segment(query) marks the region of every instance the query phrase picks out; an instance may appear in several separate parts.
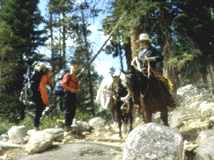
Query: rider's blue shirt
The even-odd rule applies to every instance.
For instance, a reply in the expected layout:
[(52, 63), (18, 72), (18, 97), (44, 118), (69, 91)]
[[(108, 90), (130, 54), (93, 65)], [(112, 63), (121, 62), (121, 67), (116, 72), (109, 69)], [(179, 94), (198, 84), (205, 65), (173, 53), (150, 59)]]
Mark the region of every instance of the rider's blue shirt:
[(143, 63), (145, 63), (144, 61), (145, 57), (158, 57), (156, 61), (152, 62), (151, 61), (151, 66), (155, 67), (157, 62), (160, 61), (162, 61), (162, 57), (156, 50), (156, 49), (151, 46), (151, 47), (144, 49), (141, 50), (138, 55), (138, 59), (139, 59), (141, 64), (141, 68), (142, 68), (146, 65)]

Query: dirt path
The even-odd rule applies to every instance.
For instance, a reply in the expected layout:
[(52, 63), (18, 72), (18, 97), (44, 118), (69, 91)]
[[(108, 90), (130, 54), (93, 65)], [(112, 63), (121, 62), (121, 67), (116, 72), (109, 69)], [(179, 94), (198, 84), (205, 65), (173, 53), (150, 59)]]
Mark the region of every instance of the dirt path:
[(69, 144), (60, 145), (46, 152), (38, 154), (25, 156), (21, 156), (16, 158), (16, 160), (120, 160), (122, 159), (121, 152), (121, 147), (109, 146), (110, 145), (98, 144), (93, 142), (89, 142), (85, 141), (86, 142), (77, 142)]
[(65, 142), (58, 142), (54, 143), (54, 147), (53, 148), (46, 151), (38, 154), (28, 155), (23, 151), (25, 150), (16, 149), (7, 151), (6, 154), (8, 156), (7, 160), (122, 160), (122, 147), (124, 140), (120, 140), (118, 133), (113, 133), (109, 131), (105, 132), (95, 132), (86, 136), (82, 137), (76, 135), (70, 134), (64, 137)]

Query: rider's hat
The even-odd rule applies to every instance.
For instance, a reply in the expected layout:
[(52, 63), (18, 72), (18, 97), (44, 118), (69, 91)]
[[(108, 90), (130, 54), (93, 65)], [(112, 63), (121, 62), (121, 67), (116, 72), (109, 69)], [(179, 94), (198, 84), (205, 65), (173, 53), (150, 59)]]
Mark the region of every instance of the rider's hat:
[(148, 34), (146, 33), (141, 33), (139, 36), (139, 41), (149, 41), (150, 43), (151, 40)]

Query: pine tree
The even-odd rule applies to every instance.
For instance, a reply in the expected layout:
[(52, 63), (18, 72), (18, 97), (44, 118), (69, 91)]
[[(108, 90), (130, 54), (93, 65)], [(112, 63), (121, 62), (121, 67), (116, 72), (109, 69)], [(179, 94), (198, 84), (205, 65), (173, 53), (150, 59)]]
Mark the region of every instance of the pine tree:
[(94, 101), (95, 97), (96, 89), (99, 79), (99, 77), (90, 61), (92, 57), (92, 53), (89, 42), (88, 37), (90, 34), (90, 30), (88, 30), (89, 24), (90, 26), (89, 21), (90, 7), (89, 3), (85, 2), (85, 3), (80, 4), (80, 12), (75, 15), (76, 19), (73, 24), (74, 24), (75, 41), (76, 47), (74, 54), (74, 59), (76, 59), (80, 65), (80, 68), (84, 68), (85, 69), (80, 78), (81, 80), (81, 87), (80, 98), (81, 106), (80, 110), (84, 112), (88, 110), (91, 111), (92, 115), (95, 115), (95, 105)]
[(0, 64), (0, 86), (2, 86), (0, 100), (2, 112), (1, 113), (11, 120), (15, 120), (19, 118), (17, 114), (21, 113), (23, 118), (23, 114), (24, 108), (19, 102), (18, 97), (23, 84), (23, 75), (25, 72), (27, 63), (32, 64), (36, 55), (36, 49), (40, 44), (41, 46), (46, 38), (41, 36), (44, 32), (43, 30), (39, 30), (38, 27), (42, 20), (40, 13), (37, 7), (38, 0), (28, 0), (24, 1), (18, 0), (2, 0), (2, 7), (0, 13), (0, 55), (1, 59)]
[(59, 58), (60, 60), (59, 69), (64, 68), (65, 66), (66, 60), (66, 56), (68, 49), (67, 45), (67, 41), (70, 35), (69, 32), (71, 32), (72, 28), (68, 27), (72, 25), (71, 16), (72, 11), (73, 13), (74, 5), (74, 1), (72, 0), (50, 0), (48, 5), (49, 15), (48, 26), (50, 34), (51, 42), (51, 46), (52, 58)]

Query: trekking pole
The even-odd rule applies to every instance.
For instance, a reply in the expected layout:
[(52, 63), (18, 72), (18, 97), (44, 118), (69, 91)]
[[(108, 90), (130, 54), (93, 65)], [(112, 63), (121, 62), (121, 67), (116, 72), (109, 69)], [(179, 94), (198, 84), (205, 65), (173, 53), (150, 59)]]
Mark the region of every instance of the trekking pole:
[[(91, 59), (90, 61), (89, 59), (89, 64), (91, 64), (97, 57), (101, 52), (105, 46), (112, 36), (113, 34), (119, 26), (126, 14), (126, 13), (125, 11), (119, 19), (117, 23), (112, 30), (108, 36), (108, 37), (100, 48), (97, 52)], [(77, 76), (79, 77), (85, 70), (87, 66), (88, 65), (85, 65), (78, 74)]]

